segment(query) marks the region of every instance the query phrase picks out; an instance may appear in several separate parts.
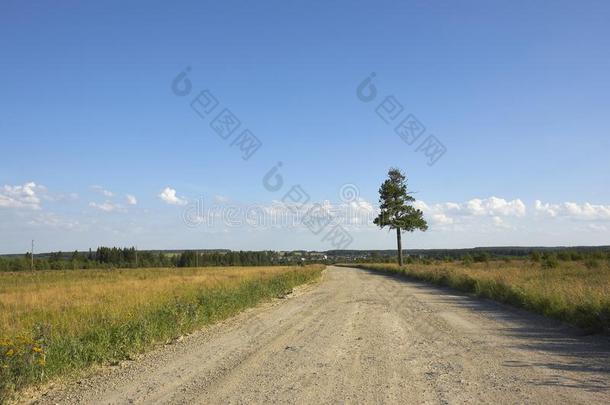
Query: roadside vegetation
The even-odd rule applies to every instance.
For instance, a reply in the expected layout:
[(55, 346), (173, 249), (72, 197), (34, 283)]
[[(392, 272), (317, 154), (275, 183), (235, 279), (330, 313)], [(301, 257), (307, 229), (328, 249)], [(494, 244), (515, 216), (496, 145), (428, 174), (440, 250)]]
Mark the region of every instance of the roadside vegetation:
[(67, 270), (0, 272), (0, 404), (21, 387), (55, 377), (73, 373), (93, 365), (119, 362), (147, 349), (155, 344), (192, 331), (203, 326), (231, 316), (246, 308), (272, 298), (285, 296), (295, 286), (315, 280), (321, 273), (323, 265), (302, 266), (185, 268), (180, 269)]
[(441, 285), (513, 305), (576, 325), (591, 333), (610, 332), (610, 265), (608, 257), (603, 255), (575, 256), (575, 260), (568, 254), (553, 254), (534, 252), (528, 259), (493, 259), (488, 255), (472, 256), (468, 254), (458, 260), (449, 259), (443, 260), (424, 258), (408, 258), (406, 266), (388, 263), (378, 264), (356, 264), (351, 266), (398, 274), (414, 279)]

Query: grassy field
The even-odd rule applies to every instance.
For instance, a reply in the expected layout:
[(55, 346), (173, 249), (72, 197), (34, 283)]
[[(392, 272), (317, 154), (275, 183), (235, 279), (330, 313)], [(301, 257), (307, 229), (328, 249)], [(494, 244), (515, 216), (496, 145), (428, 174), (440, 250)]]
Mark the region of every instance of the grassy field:
[(297, 285), (312, 281), (320, 275), (323, 265), (299, 267), (247, 267), (160, 269), (91, 270), (45, 271), (10, 273), (0, 273), (0, 404), (12, 392), (28, 384), (81, 370), (91, 365), (119, 361), (148, 348), (154, 343), (166, 340), (227, 317), (265, 300), (284, 295)]
[(590, 262), (576, 261), (557, 262), (552, 269), (543, 264), (527, 260), (513, 260), (509, 261), (492, 261), (480, 263), (443, 262), (415, 263), (400, 267), (390, 264), (363, 264), (350, 266), (400, 274), (412, 278), (450, 287), (477, 295), (517, 306), (579, 326), (590, 332), (610, 331), (610, 268), (607, 262), (597, 262), (592, 266)]

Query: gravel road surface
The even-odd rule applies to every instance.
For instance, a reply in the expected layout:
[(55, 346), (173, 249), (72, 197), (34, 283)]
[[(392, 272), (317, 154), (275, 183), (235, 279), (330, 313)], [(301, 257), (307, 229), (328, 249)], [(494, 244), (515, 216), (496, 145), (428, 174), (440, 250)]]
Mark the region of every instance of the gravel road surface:
[(360, 269), (328, 267), (319, 283), (300, 288), (286, 298), (265, 304), (167, 345), (163, 345), (131, 361), (102, 370), (90, 377), (25, 398), (24, 402), (53, 403), (181, 403), (403, 403), (610, 403), (610, 339), (606, 336), (585, 336), (578, 330), (545, 318), (489, 301), (473, 298), (444, 289)]

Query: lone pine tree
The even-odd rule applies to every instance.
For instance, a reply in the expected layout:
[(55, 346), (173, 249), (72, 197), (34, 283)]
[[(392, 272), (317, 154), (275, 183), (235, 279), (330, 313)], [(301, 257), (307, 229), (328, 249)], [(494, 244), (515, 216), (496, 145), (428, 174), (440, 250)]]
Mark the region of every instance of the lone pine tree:
[(405, 176), (399, 169), (391, 168), (388, 173), (388, 177), (382, 184), (379, 189), (379, 194), (380, 212), (377, 218), (373, 222), (381, 228), (388, 227), (391, 229), (396, 229), (398, 257), (398, 263), (401, 267), (403, 263), (401, 235), (402, 230), (412, 232), (416, 230), (424, 231), (428, 229), (427, 223), (423, 217), (422, 211), (416, 208), (411, 205), (415, 200), (407, 190), (407, 180)]

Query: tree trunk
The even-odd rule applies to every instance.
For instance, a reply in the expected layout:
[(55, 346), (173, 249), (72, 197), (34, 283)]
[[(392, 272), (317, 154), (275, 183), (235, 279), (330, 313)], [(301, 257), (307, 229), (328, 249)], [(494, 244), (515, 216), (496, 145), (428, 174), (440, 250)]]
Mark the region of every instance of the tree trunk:
[(401, 237), (401, 230), (400, 228), (396, 228), (397, 234), (397, 240), (398, 258), (398, 262), (399, 266), (402, 266), (403, 264), (403, 259)]

